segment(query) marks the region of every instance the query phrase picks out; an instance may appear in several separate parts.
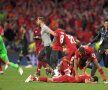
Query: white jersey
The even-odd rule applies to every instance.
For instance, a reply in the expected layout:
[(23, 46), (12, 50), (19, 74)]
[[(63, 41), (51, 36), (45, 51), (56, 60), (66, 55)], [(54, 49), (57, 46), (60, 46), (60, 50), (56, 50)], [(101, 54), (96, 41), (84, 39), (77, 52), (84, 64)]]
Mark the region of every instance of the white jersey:
[(41, 35), (44, 46), (51, 46), (52, 43), (51, 42), (50, 33), (49, 35), (50, 29), (50, 28), (44, 24), (45, 25), (41, 25)]

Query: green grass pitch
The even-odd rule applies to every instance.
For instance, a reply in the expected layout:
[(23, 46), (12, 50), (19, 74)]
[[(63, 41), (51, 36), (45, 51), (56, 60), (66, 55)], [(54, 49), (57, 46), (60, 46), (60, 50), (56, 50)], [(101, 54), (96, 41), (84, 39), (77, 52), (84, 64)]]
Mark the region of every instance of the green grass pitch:
[[(2, 76), (1, 74), (0, 77), (0, 90), (108, 90), (108, 84), (103, 84), (103, 82), (98, 72), (96, 74), (99, 78), (99, 83), (97, 84), (92, 84), (76, 83), (53, 83), (37, 82), (33, 82), (27, 83), (23, 82), (26, 80), (25, 79), (29, 76), (27, 75), (34, 74), (35, 70), (35, 66), (33, 69), (24, 69), (24, 73), (21, 77), (17, 71), (9, 67)], [(106, 69), (104, 68), (105, 73), (107, 77), (108, 80), (108, 69)], [(41, 75), (44, 75), (45, 77), (45, 72), (43, 68), (42, 71)], [(89, 69), (88, 71), (90, 71)]]

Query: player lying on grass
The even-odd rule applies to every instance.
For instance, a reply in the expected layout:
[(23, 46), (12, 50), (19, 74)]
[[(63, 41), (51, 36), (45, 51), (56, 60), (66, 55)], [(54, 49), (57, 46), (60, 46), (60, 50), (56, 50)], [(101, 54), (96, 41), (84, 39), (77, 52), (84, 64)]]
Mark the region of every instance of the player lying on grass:
[[(78, 77), (78, 73), (77, 69), (79, 66), (80, 69), (84, 69), (85, 72), (85, 70), (90, 63), (91, 62), (92, 62), (96, 65), (101, 76), (105, 84), (108, 83), (106, 80), (106, 77), (102, 68), (98, 62), (95, 54), (93, 48), (92, 48), (88, 46), (82, 46), (75, 52), (74, 63), (75, 73), (76, 77)], [(87, 62), (87, 63), (86, 64), (86, 62)]]
[(4, 43), (1, 35), (0, 36), (0, 56), (1, 60), (5, 62), (6, 66), (6, 70), (8, 66), (8, 65), (18, 70), (21, 75), (23, 74), (23, 72), (22, 68), (21, 68), (17, 65), (12, 62), (10, 62), (7, 55), (7, 51)]
[(31, 75), (24, 81), (27, 82), (37, 81), (44, 82), (48, 82), (61, 83), (97, 83), (98, 81), (98, 77), (96, 76), (93, 77), (85, 75), (80, 75), (77, 80), (75, 77), (76, 76), (71, 75), (73, 76), (64, 75), (56, 78), (48, 78), (43, 76), (37, 77), (35, 77)]

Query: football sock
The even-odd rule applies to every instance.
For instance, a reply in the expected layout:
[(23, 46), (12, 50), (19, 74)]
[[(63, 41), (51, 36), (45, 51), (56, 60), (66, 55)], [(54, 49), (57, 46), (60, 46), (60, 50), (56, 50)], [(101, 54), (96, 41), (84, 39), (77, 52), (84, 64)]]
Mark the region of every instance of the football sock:
[(39, 59), (38, 61), (38, 69), (41, 69), (42, 67), (42, 63)]
[(98, 69), (98, 70), (104, 82), (105, 80), (106, 82), (106, 77), (102, 68)]
[(47, 63), (46, 62), (42, 62), (43, 67), (46, 68), (47, 67)]
[(19, 66), (18, 65), (11, 62), (10, 61), (10, 65), (12, 68), (19, 69)]
[(0, 59), (0, 71), (2, 71), (2, 63), (6, 64), (5, 63), (4, 61), (1, 60), (3, 59)]
[(38, 61), (38, 65), (36, 71), (36, 73), (40, 73), (40, 69), (42, 68), (42, 63), (39, 59)]
[(46, 72), (48, 72), (47, 63), (46, 62), (42, 62), (43, 67), (45, 68)]
[(40, 74), (40, 69), (37, 68), (36, 70), (36, 74)]

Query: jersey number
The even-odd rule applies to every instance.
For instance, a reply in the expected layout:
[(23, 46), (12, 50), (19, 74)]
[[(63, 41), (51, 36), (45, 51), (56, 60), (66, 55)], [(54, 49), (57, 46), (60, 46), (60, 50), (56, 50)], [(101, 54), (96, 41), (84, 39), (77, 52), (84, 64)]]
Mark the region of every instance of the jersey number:
[(67, 36), (70, 40), (71, 43), (76, 43), (73, 36), (67, 35)]
[(64, 35), (61, 35), (60, 38), (60, 43), (63, 44), (64, 39)]

